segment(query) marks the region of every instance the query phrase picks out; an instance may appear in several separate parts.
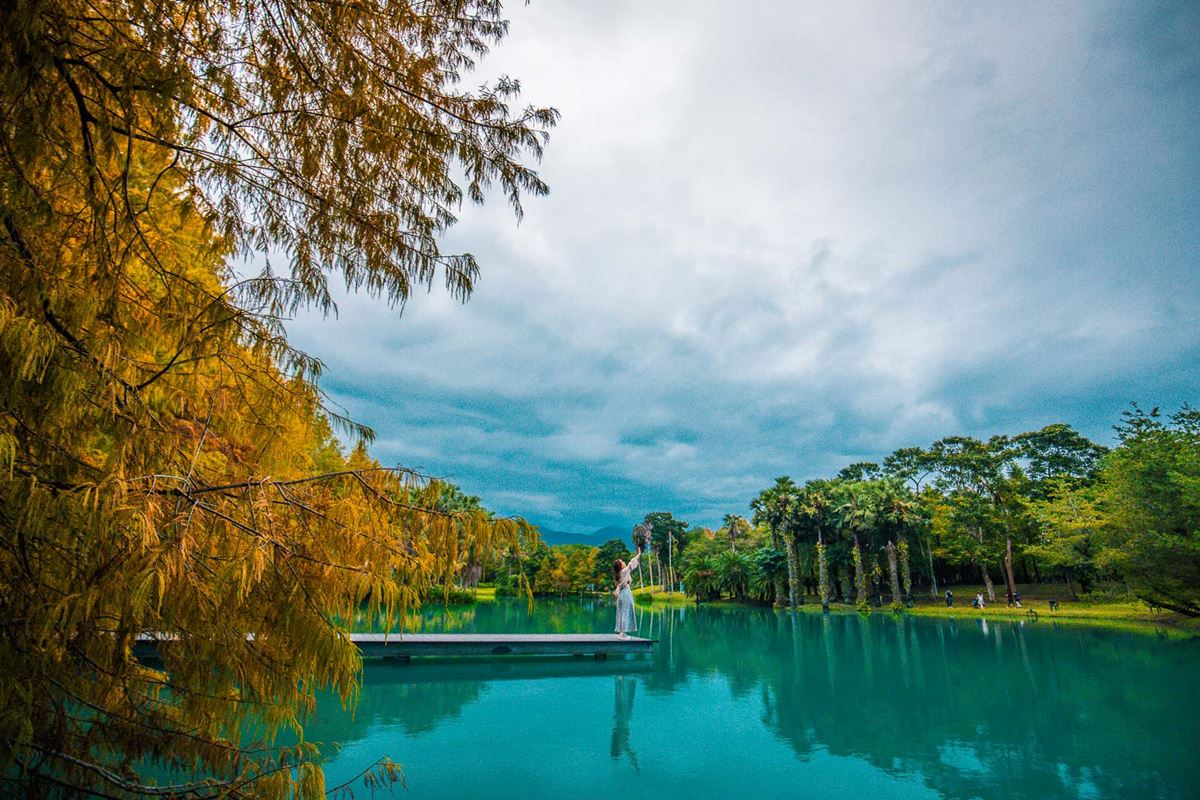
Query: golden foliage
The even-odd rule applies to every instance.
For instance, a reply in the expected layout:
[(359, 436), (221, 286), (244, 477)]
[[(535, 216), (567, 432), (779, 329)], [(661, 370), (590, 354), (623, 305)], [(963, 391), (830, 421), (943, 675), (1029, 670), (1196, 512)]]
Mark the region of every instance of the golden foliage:
[[(502, 101), (517, 89), (511, 81), (474, 95), (455, 91), (458, 73), (505, 32), (498, 4), (487, 2), (376, 3), (236, 2), (225, 4), (43, 0), (0, 8), (0, 86), (7, 111), (0, 128), (0, 772), (21, 791), (93, 792), (110, 796), (323, 796), (326, 787), (311, 747), (273, 748), (274, 732), (301, 728), (318, 688), (331, 687), (352, 703), (361, 661), (344, 632), (358, 611), (398, 621), (437, 584), (448, 587), (466, 554), (512, 548), (531, 534), (521, 520), (495, 520), (482, 508), (444, 508), (446, 486), (401, 469), (383, 469), (360, 449), (345, 458), (329, 425), (370, 434), (322, 408), (316, 361), (289, 347), (280, 316), (303, 301), (327, 305), (326, 272), (340, 270), (349, 284), (399, 300), (443, 268), (449, 289), (465, 297), (476, 274), (471, 256), (442, 256), (435, 241), (463, 194), (450, 177), (454, 163), (464, 167), (469, 198), (496, 180), (518, 210), (520, 192), (546, 189), (518, 156), (537, 153), (556, 113), (542, 108), (512, 115)], [(236, 280), (225, 259), (255, 247), (289, 254), (292, 275)], [(137, 659), (133, 645), (145, 633), (165, 635), (161, 664)], [(138, 772), (144, 766), (197, 778), (164, 791)], [(384, 761), (371, 780), (399, 780), (398, 767)]]

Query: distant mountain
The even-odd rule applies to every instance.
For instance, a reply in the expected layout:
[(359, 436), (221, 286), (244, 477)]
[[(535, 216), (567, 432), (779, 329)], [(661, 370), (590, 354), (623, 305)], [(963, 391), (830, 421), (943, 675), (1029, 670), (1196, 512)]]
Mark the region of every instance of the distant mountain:
[(610, 525), (598, 529), (591, 534), (598, 544), (611, 539), (616, 538), (624, 540), (630, 540), (632, 536), (632, 526), (627, 527), (615, 526)]
[(548, 545), (563, 545), (578, 544), (592, 546), (598, 546), (611, 539), (616, 538), (626, 540), (631, 536), (630, 531), (620, 526), (605, 526), (589, 534), (560, 531), (538, 526), (542, 541)]
[(539, 527), (539, 531), (542, 542), (548, 545), (570, 545), (579, 544), (591, 546), (597, 546), (603, 541), (594, 539), (591, 535), (565, 532)]

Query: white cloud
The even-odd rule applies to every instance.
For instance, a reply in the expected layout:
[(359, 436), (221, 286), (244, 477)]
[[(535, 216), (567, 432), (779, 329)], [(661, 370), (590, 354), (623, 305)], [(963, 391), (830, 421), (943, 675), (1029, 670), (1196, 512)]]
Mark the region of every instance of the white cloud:
[(292, 329), (299, 343), (328, 361), (332, 385), (358, 417), (381, 430), (380, 453), (459, 475), (472, 493), (580, 526), (671, 504), (711, 522), (782, 471), (802, 478), (835, 471), (850, 452), (876, 453), (997, 422), (1044, 417), (1049, 404), (1139, 380), (1149, 398), (1200, 351), (1194, 319), (1200, 303), (1194, 272), (1200, 256), (1195, 178), (1200, 171), (1200, 116), (1194, 103), (1198, 56), (1185, 11), (1161, 32), (1169, 58), (1123, 33), (1144, 11), (1132, 5), (1056, 4), (1053, 8), (885, 3), (826, 6), (623, 2), (601, 5), (545, 1), (513, 10), (513, 32), (484, 69), (520, 76), (529, 102), (553, 102), (565, 113), (543, 167), (554, 194), (530, 201), (519, 228), (501, 202), (464, 210), (446, 248), (474, 251), (483, 265), (483, 280), (465, 308), (436, 291), (412, 298), (402, 318), (366, 298), (343, 298), (338, 322), (302, 318)]

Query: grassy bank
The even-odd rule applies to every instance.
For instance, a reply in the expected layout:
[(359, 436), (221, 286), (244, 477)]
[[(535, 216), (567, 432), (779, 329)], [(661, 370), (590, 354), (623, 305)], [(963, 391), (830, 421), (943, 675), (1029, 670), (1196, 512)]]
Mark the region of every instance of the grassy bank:
[(661, 586), (653, 585), (631, 589), (636, 604), (643, 605), (650, 603), (668, 605), (692, 605), (695, 601), (691, 596), (681, 592), (667, 592), (661, 591)]
[[(953, 586), (954, 607), (945, 606), (944, 591), (935, 599), (925, 593), (914, 596), (914, 608), (904, 609), (904, 613), (916, 616), (957, 619), (1031, 620), (1143, 629), (1166, 628), (1200, 634), (1200, 619), (1189, 618), (1172, 612), (1152, 610), (1146, 603), (1126, 597), (1101, 593), (1075, 598), (1062, 585), (1044, 584), (1019, 588), (1022, 595), (1022, 607), (1008, 607), (1002, 592), (998, 592), (998, 603), (987, 603), (983, 609), (971, 608), (971, 600), (979, 593), (987, 594), (982, 586)], [(694, 604), (694, 599), (686, 594), (661, 592), (655, 585), (634, 590), (635, 601), (640, 605), (669, 605)], [(799, 610), (818, 614), (821, 610), (818, 598), (807, 595)], [(852, 604), (835, 604), (831, 607), (835, 613), (855, 613), (858, 609)], [(752, 605), (741, 601), (724, 599), (705, 603), (705, 605)], [(890, 603), (885, 602), (881, 608), (871, 607), (872, 613), (891, 613)], [(1050, 609), (1051, 600), (1058, 602), (1057, 610)]]
[[(945, 607), (944, 586), (937, 598), (931, 598), (927, 591), (914, 596), (914, 606), (902, 612), (915, 616), (969, 620), (982, 619), (1031, 621), (1099, 625), (1147, 631), (1164, 628), (1200, 635), (1200, 620), (1165, 611), (1154, 611), (1144, 602), (1115, 594), (1097, 593), (1073, 599), (1064, 586), (1057, 584), (1021, 586), (1022, 608), (1008, 607), (1001, 590), (997, 592), (998, 602), (988, 604), (982, 609), (971, 608), (971, 600), (979, 593), (987, 594), (982, 586), (952, 586), (954, 607)], [(694, 598), (684, 593), (661, 591), (661, 586), (651, 585), (632, 589), (636, 605), (641, 606), (664, 607), (696, 604)], [(495, 587), (482, 586), (473, 591), (477, 602), (490, 602), (496, 600)], [(818, 614), (821, 610), (818, 597), (806, 595), (799, 611)], [(760, 605), (755, 603), (729, 599), (708, 601), (703, 605)], [(836, 613), (857, 613), (855, 605), (834, 603), (831, 609)], [(880, 608), (871, 607), (873, 613), (891, 613), (889, 601)], [(1050, 610), (1050, 600), (1058, 602), (1058, 610)], [(595, 596), (608, 596), (607, 592)]]
[[(1200, 631), (1200, 620), (1171, 612), (1153, 610), (1145, 602), (1116, 594), (1099, 593), (1073, 598), (1063, 586), (1056, 584), (1045, 584), (1019, 587), (1022, 598), (1022, 608), (1009, 607), (1001, 590), (997, 592), (997, 603), (988, 602), (983, 609), (971, 608), (971, 600), (979, 593), (986, 595), (982, 586), (951, 586), (954, 596), (954, 607), (946, 607), (944, 593), (935, 599), (928, 596), (916, 597), (916, 606), (906, 611), (914, 615), (946, 618), (1025, 619), (1054, 620), (1067, 622), (1116, 623), (1159, 626)], [(1051, 600), (1058, 603), (1057, 610), (1051, 610)]]
[(1042, 609), (1035, 609), (1036, 617), (1029, 614), (1027, 609), (1010, 609), (1006, 607), (988, 607), (984, 609), (932, 607), (917, 608), (906, 611), (915, 616), (973, 620), (978, 619), (990, 619), (998, 621), (1028, 621), (1035, 620), (1040, 623), (1096, 625), (1148, 632), (1163, 628), (1195, 635), (1200, 633), (1200, 621), (1172, 613), (1151, 613), (1143, 604), (1140, 608), (1132, 604), (1093, 604), (1081, 603), (1074, 607), (1065, 607), (1053, 612)]

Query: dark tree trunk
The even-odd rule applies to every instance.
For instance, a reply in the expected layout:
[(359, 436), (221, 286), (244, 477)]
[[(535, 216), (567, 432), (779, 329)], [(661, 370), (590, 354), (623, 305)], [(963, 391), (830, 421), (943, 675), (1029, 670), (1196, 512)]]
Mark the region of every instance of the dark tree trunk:
[(1182, 606), (1166, 601), (1159, 599), (1151, 599), (1145, 596), (1141, 596), (1142, 600), (1152, 606), (1158, 606), (1184, 615), (1190, 617), (1200, 617), (1200, 609), (1192, 606)]
[[(978, 565), (985, 587), (988, 597), (988, 602), (995, 602), (995, 597), (994, 586), (988, 572), (984, 560), (979, 560)], [(975, 532), (976, 537), (982, 548), (983, 540), (982, 528), (976, 527)]]
[(932, 552), (932, 545), (927, 543), (926, 550), (930, 570), (931, 580), (931, 597), (936, 599), (939, 593), (936, 572)]
[(984, 583), (986, 592), (990, 602), (995, 602), (995, 597), (994, 586), (986, 567), (986, 566), (983, 562), (979, 562), (978, 566)]
[(1006, 554), (1003, 563), (1007, 587), (1008, 601), (1011, 605), (1015, 600), (1016, 588), (1015, 580), (1013, 575), (1012, 558), (1012, 546), (1011, 537), (1006, 537)]

